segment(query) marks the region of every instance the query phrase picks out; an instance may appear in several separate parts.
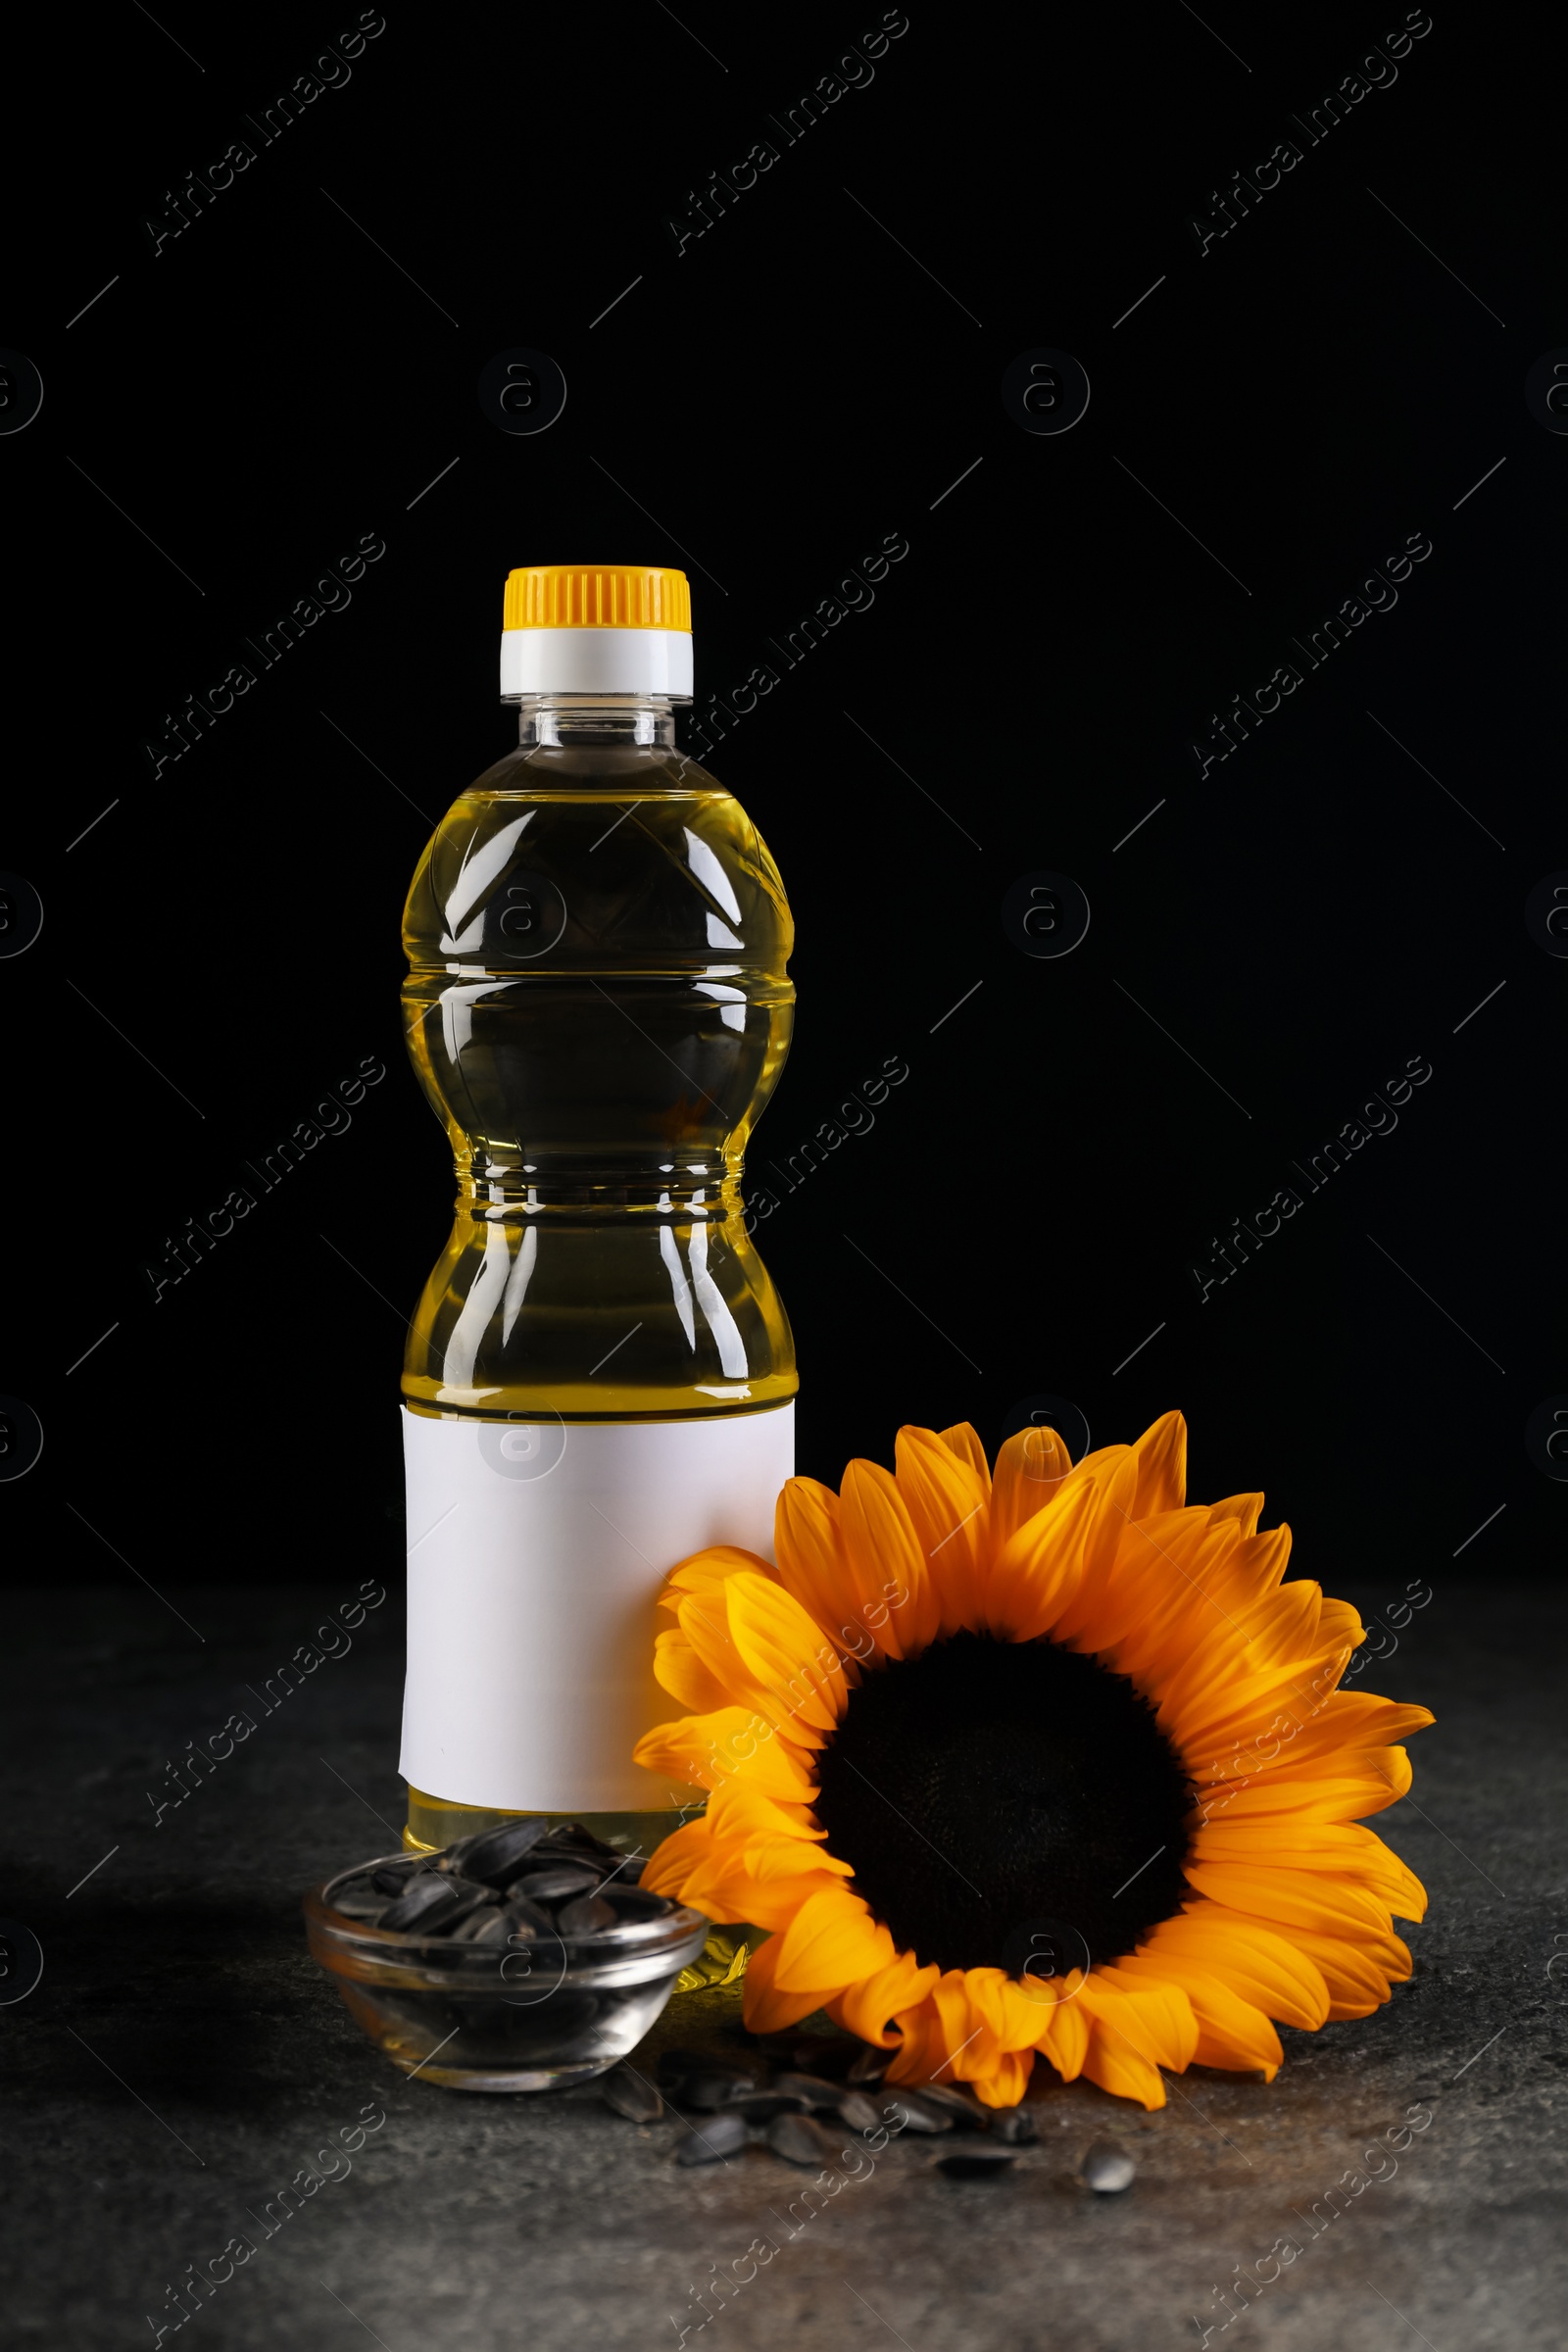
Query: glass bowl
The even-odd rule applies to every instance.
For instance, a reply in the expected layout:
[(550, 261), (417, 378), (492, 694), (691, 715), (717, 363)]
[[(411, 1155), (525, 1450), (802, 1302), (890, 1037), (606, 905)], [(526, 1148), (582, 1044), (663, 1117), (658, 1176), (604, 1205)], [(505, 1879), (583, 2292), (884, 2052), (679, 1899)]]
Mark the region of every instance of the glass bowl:
[(700, 1912), (679, 1905), (667, 1915), (576, 1936), (553, 1935), (512, 1946), (478, 1945), (436, 1935), (388, 1933), (335, 1911), (331, 1897), (346, 1881), (405, 1857), (401, 1852), (355, 1866), (313, 1889), (303, 1901), (310, 1947), (361, 2028), (406, 2075), (452, 2088), (523, 2093), (564, 2086), (598, 2077), (633, 2050), (663, 2009), (680, 1974), (702, 1951), (711, 1924)]

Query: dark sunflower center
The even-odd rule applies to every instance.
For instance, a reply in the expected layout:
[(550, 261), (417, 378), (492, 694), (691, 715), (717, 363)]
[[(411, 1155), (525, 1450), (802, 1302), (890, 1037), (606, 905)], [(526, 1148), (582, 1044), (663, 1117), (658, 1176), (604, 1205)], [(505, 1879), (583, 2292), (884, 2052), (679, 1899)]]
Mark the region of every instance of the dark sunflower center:
[(1123, 1955), (1182, 1902), (1191, 1788), (1149, 1704), (1125, 1678), (1047, 1641), (1009, 1642), (967, 1632), (867, 1672), (820, 1761), (817, 1817), (834, 1854), (853, 1865), (855, 1886), (900, 1946), (945, 1969), (989, 1966), (1045, 1977)]

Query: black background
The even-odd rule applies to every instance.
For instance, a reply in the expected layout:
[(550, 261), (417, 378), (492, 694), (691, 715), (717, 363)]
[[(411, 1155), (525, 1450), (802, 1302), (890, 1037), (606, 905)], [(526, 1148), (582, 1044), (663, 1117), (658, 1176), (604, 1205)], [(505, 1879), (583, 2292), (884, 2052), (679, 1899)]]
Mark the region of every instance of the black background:
[[(401, 1329), (449, 1227), (450, 1161), (401, 1052), (399, 909), (429, 825), (514, 735), (494, 688), (502, 581), (514, 564), (584, 559), (682, 563), (692, 579), (700, 695), (727, 688), (890, 532), (909, 555), (710, 757), (774, 851), (798, 918), (796, 1047), (752, 1162), (781, 1159), (892, 1055), (909, 1078), (760, 1231), (800, 1348), (800, 1468), (835, 1483), (852, 1453), (889, 1459), (896, 1425), (972, 1419), (991, 1446), (1033, 1395), (1070, 1398), (1102, 1445), (1184, 1408), (1197, 1497), (1263, 1486), (1306, 1574), (1362, 1584), (1552, 1571), (1568, 1497), (1526, 1455), (1529, 1413), (1567, 1384), (1555, 1242), (1564, 967), (1526, 934), (1526, 895), (1568, 859), (1559, 795), (1561, 583), (1568, 448), (1526, 411), (1526, 370), (1568, 337), (1560, 264), (1560, 49), (1541, 19), (1443, 4), (1396, 74), (1315, 147), (1287, 122), (1404, 22), (1403, 10), (926, 12), (737, 205), (678, 257), (663, 224), (714, 167), (724, 172), (881, 12), (404, 10), (273, 144), (244, 126), (357, 13), (215, 17), (168, 6), (26, 31), (10, 102), (9, 297), (0, 335), (42, 370), (43, 411), (0, 450), (10, 514), (11, 808), (0, 860), (41, 893), (43, 933), (1, 971), (11, 1072), (0, 1384), (42, 1417), (44, 1455), (0, 1496), (10, 1576), (85, 1583), (135, 1571), (153, 1583), (399, 1571)], [(140, 1269), (368, 1054), (388, 1071), (337, 1136), (156, 1306)], [(1414, 1055), (1434, 1069), (1398, 1119), (1203, 1303), (1188, 1270)], [(1433, 554), (1251, 739), (1200, 780), (1188, 744), (1418, 531)], [(156, 779), (141, 747), (367, 532), (387, 546), (352, 595)], [(1008, 362), (1039, 345), (1073, 352), (1093, 384), (1088, 414), (1059, 438), (1020, 431), (999, 392)], [(518, 344), (552, 354), (570, 389), (551, 431), (508, 437), (480, 413), (480, 368)], [(1069, 957), (1030, 959), (1003, 932), (1007, 888), (1037, 868), (1074, 877), (1094, 914)], [(1201, 258), (1186, 220), (1288, 135), (1302, 162)], [(257, 161), (155, 256), (142, 220), (241, 135)]]

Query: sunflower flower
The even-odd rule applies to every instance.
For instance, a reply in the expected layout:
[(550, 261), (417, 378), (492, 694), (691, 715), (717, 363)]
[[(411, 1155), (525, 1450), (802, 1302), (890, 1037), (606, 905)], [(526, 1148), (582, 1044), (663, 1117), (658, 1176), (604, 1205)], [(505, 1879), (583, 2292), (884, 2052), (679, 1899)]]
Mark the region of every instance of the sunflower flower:
[(1273, 2077), (1283, 2059), (1275, 2021), (1305, 2029), (1369, 2014), (1412, 1969), (1392, 1918), (1421, 1919), (1425, 1892), (1407, 1867), (1360, 1820), (1403, 1796), (1412, 1774), (1399, 1739), (1433, 1721), (1426, 1709), (1336, 1687), (1364, 1631), (1353, 1609), (1305, 1580), (1286, 1583), (1290, 1530), (1257, 1531), (1262, 1495), (1187, 1505), (1184, 1421), (1172, 1412), (1137, 1441), (1071, 1460), (1054, 1432), (1031, 1429), (1005, 1442), (992, 1476), (973, 1429), (899, 1431), (895, 1472), (852, 1461), (838, 1494), (807, 1478), (788, 1481), (776, 1506), (776, 1564), (728, 1546), (697, 1553), (669, 1575), (655, 1671), (688, 1714), (644, 1736), (640, 1763), (710, 1791), (706, 1812), (663, 1841), (643, 1881), (723, 1922), (748, 1921), (768, 1932), (745, 1976), (745, 2020), (755, 2032), (782, 2031), (816, 2009), (892, 2056), (890, 2082), (964, 2081), (992, 2107), (1019, 2099), (1037, 2058), (1154, 2108), (1165, 2103), (1162, 2073), (1200, 2064)]

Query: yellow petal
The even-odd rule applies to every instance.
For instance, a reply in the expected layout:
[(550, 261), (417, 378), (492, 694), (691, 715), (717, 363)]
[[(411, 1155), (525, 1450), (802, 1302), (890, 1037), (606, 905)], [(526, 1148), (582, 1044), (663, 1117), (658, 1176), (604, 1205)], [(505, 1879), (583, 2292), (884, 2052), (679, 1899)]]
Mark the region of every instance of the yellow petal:
[(1092, 1969), (1081, 1993), (1094, 2023), (1096, 2037), (1116, 2036), (1152, 2063), (1174, 2072), (1184, 2071), (1196, 2052), (1197, 2027), (1185, 1989), (1167, 1980), (1141, 1981), (1123, 1974), (1118, 1965), (1101, 1966)]
[[(1077, 2080), (1083, 2071), (1092, 2038), (1090, 2015), (1075, 1996), (1083, 1981), (1078, 1971), (1073, 1971), (1061, 1997), (1041, 2009), (1043, 2023), (1035, 2044), (1065, 2081)], [(1023, 1981), (1026, 1991), (1030, 1981)]]
[(1167, 2104), (1163, 2080), (1156, 2066), (1137, 2051), (1114, 2028), (1104, 2031), (1095, 2024), (1082, 2066), (1082, 2073), (1108, 2092), (1140, 2102), (1147, 2110), (1157, 2110)]
[(1390, 1998), (1392, 1983), (1406, 1981), (1412, 1965), (1407, 1947), (1392, 1934), (1376, 1938), (1327, 1936), (1293, 1927), (1286, 1932), (1303, 1956), (1319, 1970), (1329, 1996), (1328, 2016), (1331, 2021), (1368, 2016)]
[(1053, 1429), (1029, 1426), (1006, 1440), (999, 1452), (991, 1494), (989, 1522), (992, 1550), (999, 1551), (1015, 1532), (1054, 1499), (1073, 1468), (1065, 1444)]
[(1137, 1520), (1183, 1507), (1186, 1499), (1187, 1428), (1181, 1412), (1169, 1411), (1149, 1428), (1131, 1449), (1137, 1469), (1137, 1484), (1130, 1515)]
[(1353, 1650), (1366, 1639), (1366, 1629), (1358, 1613), (1350, 1603), (1325, 1595), (1321, 1605), (1320, 1622), (1320, 1647), (1332, 1642)]
[(1127, 1523), (1115, 1562), (1106, 1575), (1095, 1627), (1095, 1650), (1165, 1709), (1184, 1713), (1191, 1698), (1213, 1684), (1230, 1681), (1246, 1659), (1246, 1633), (1213, 1598), (1211, 1588), (1239, 1542), (1232, 1524), (1212, 1522), (1204, 1512), (1185, 1509)]
[(781, 1580), (835, 1642), (841, 1655), (852, 1658), (902, 1657), (909, 1615), (907, 1591), (894, 1570), (885, 1568), (861, 1546), (852, 1547), (847, 1541), (841, 1497), (812, 1480), (797, 1478), (787, 1482), (775, 1508), (775, 1545), (779, 1556)]
[[(1229, 1622), (1244, 1630), (1252, 1612), (1280, 1586), (1289, 1564), (1293, 1538), (1288, 1524), (1259, 1534), (1247, 1525), (1251, 1512), (1234, 1515), (1226, 1504), (1209, 1511), (1207, 1520), (1212, 1529), (1236, 1529), (1239, 1538), (1230, 1548), (1218, 1554), (1204, 1586)], [(1236, 1497), (1250, 1506), (1262, 1497)]]
[(1319, 1874), (1342, 1874), (1366, 1886), (1392, 1910), (1416, 1921), (1426, 1916), (1426, 1892), (1404, 1862), (1374, 1834), (1354, 1824), (1326, 1821), (1306, 1815), (1209, 1823), (1200, 1830), (1192, 1851), (1200, 1862), (1264, 1863)]
[(817, 1793), (808, 1755), (801, 1752), (802, 1743), (776, 1732), (771, 1722), (751, 1708), (736, 1705), (657, 1725), (640, 1739), (633, 1752), (635, 1762), (673, 1781), (714, 1789), (731, 1777), (746, 1780), (769, 1794), (787, 1801), (810, 1801)]
[(705, 1713), (729, 1704), (730, 1692), (694, 1650), (685, 1633), (677, 1627), (664, 1630), (656, 1635), (654, 1669), (661, 1686), (692, 1713)]
[(1270, 1921), (1288, 1933), (1298, 1928), (1328, 1936), (1343, 1936), (1353, 1941), (1364, 1936), (1381, 1936), (1389, 1934), (1389, 1908), (1367, 1889), (1323, 1872), (1222, 1861), (1213, 1863), (1191, 1858), (1186, 1865), (1187, 1880), (1200, 1892), (1239, 1911)]
[(946, 2082), (968, 2078), (961, 2071), (978, 2043), (988, 2038), (986, 2019), (971, 2003), (964, 1971), (942, 1970), (929, 1997), (940, 2026), (943, 2050), (927, 2079)]
[(1237, 1522), (1244, 1537), (1250, 1537), (1255, 1533), (1265, 1498), (1261, 1493), (1234, 1495), (1210, 1506), (1210, 1518), (1227, 1517)]
[(1177, 1708), (1162, 1710), (1161, 1719), (1179, 1745), (1195, 1780), (1202, 1780), (1206, 1766), (1229, 1746), (1254, 1750), (1260, 1757), (1271, 1742), (1276, 1755), (1306, 1732), (1328, 1704), (1348, 1657), (1341, 1649), (1273, 1666), (1210, 1688)]
[(775, 1504), (774, 1531), (778, 1580), (824, 1631), (840, 1639), (840, 1647), (858, 1648), (859, 1643), (840, 1637), (840, 1622), (854, 1613), (840, 1528), (839, 1496), (817, 1481), (795, 1476), (786, 1482)]
[(808, 1901), (820, 1893), (832, 1891), (839, 1883), (822, 1869), (805, 1869), (786, 1875), (758, 1870), (759, 1853), (729, 1844), (715, 1849), (687, 1880), (681, 1898), (719, 1923), (751, 1922), (763, 1929), (785, 1931)]
[(1036, 2062), (1032, 2049), (1017, 2052), (999, 2052), (988, 2064), (984, 2072), (978, 2072), (969, 2078), (972, 2089), (983, 2104), (996, 2110), (1017, 2105), (1023, 2096)]
[(763, 1696), (761, 1703), (781, 1729), (800, 1726), (830, 1733), (843, 1716), (849, 1695), (845, 1673), (836, 1648), (798, 1601), (779, 1586), (748, 1573), (732, 1577), (724, 1589), (728, 1630), (736, 1653), (753, 1685)]
[[(1082, 1531), (1083, 1572), (1075, 1593), (1054, 1629), (1054, 1639), (1092, 1651), (1116, 1635), (1118, 1612), (1107, 1605), (1111, 1570), (1132, 1518), (1138, 1484), (1139, 1464), (1131, 1449), (1123, 1448), (1092, 1480), (1093, 1501)], [(1091, 1456), (1073, 1477), (1081, 1478)]]
[(1084, 1539), (1095, 1515), (1097, 1499), (1093, 1482), (1082, 1481), (1064, 1486), (1010, 1536), (996, 1556), (985, 1590), (986, 1624), (1019, 1642), (1054, 1633), (1059, 1620), (1075, 1600), (1084, 1575)]
[[(795, 1838), (813, 1850), (825, 1840), (826, 1833), (817, 1823), (808, 1805), (801, 1801), (784, 1801), (753, 1782), (731, 1779), (718, 1787), (709, 1800), (705, 1817), (713, 1836), (762, 1839)], [(851, 1865), (835, 1863), (836, 1867), (848, 1872)]]
[(996, 1967), (967, 1970), (965, 1980), (968, 1995), (977, 2016), (982, 2017), (999, 2047), (1005, 2051), (1016, 2051), (1038, 2046), (1051, 2010), (1054, 2007), (1064, 1988), (1058, 1980), (1047, 1984), (1035, 1979), (1014, 1980)]
[[(1249, 1612), (1246, 1622), (1254, 1670), (1288, 1660), (1314, 1656), (1323, 1645), (1318, 1640), (1323, 1607), (1322, 1588), (1310, 1579), (1298, 1579), (1282, 1585), (1263, 1603)], [(1342, 1616), (1329, 1640), (1336, 1640), (1346, 1624)]]
[(727, 1585), (716, 1592), (685, 1592), (677, 1597), (677, 1630), (692, 1652), (698, 1668), (734, 1702), (776, 1720), (770, 1694), (748, 1669), (736, 1647), (728, 1621)]
[(1240, 1997), (1273, 2020), (1308, 2031), (1320, 2027), (1328, 2017), (1329, 1995), (1320, 1972), (1300, 1949), (1292, 1933), (1244, 1918), (1221, 1905), (1200, 1899), (1179, 1914), (1158, 1924), (1140, 1946), (1138, 1955), (1158, 1963), (1169, 1955), (1182, 1962), (1200, 1964)]
[(815, 1987), (819, 1998), (885, 1969), (896, 1955), (890, 1933), (873, 1919), (863, 1900), (837, 1886), (811, 1894), (780, 1937), (781, 1947), (773, 1977), (780, 1989), (790, 1992)]
[(666, 1584), (677, 1593), (695, 1592), (716, 1594), (729, 1576), (742, 1572), (758, 1574), (776, 1580), (777, 1570), (760, 1555), (736, 1546), (714, 1545), (689, 1556), (670, 1571)]
[(1408, 1791), (1412, 1777), (1408, 1755), (1403, 1747), (1394, 1747), (1348, 1757), (1344, 1771), (1291, 1775), (1277, 1771), (1262, 1775), (1249, 1783), (1224, 1783), (1205, 1791), (1194, 1823), (1194, 1831), (1200, 1825), (1308, 1817), (1334, 1821), (1350, 1821), (1388, 1807)]
[(662, 1841), (643, 1867), (640, 1884), (655, 1892), (682, 1900), (682, 1889), (688, 1878), (709, 1859), (710, 1841), (707, 1820), (700, 1818), (684, 1825)]
[(1016, 2104), (1027, 2084), (1035, 2059), (1032, 2048), (1004, 2049), (968, 1995), (969, 1972), (948, 1971), (942, 1974), (918, 2007), (898, 2015), (899, 2046), (884, 2078), (888, 2084), (932, 2082), (945, 2087), (962, 2081), (984, 2104), (996, 2109)]
[(1432, 1723), (1434, 1718), (1426, 1708), (1400, 1705), (1369, 1693), (1332, 1690), (1325, 1695), (1312, 1695), (1310, 1670), (1302, 1678), (1303, 1697), (1298, 1698), (1286, 1675), (1283, 1697), (1272, 1719), (1236, 1729), (1211, 1742), (1185, 1744), (1183, 1760), (1200, 1789), (1221, 1786), (1259, 1786), (1279, 1780), (1316, 1777), (1319, 1772), (1371, 1769), (1390, 1744)]
[(854, 1459), (847, 1468), (841, 1490), (840, 1532), (854, 1587), (868, 1604), (880, 1598), (889, 1604), (889, 1619), (881, 1643), (890, 1656), (907, 1657), (924, 1648), (938, 1635), (940, 1612), (933, 1579), (895, 1478), (875, 1463)]
[(931, 2080), (935, 2069), (948, 2057), (945, 2028), (930, 1992), (920, 2003), (897, 2015), (895, 2022), (898, 2032), (898, 2044), (883, 2081), (888, 2084), (914, 2083)]
[(969, 1423), (953, 1425), (939, 1433), (940, 1441), (966, 1466), (978, 1483), (982, 1500), (989, 1500), (991, 1479), (985, 1449), (976, 1432)]
[(1273, 2026), (1261, 2010), (1244, 1999), (1200, 1963), (1132, 1955), (1117, 1964), (1119, 1972), (1137, 1979), (1174, 1983), (1185, 1992), (1200, 2030), (1193, 2059), (1200, 2065), (1247, 2072), (1260, 2072), (1271, 2082), (1283, 2060), (1283, 2049)]
[(987, 1503), (990, 1480), (977, 1477), (971, 1464), (931, 1432), (906, 1427), (899, 1431), (896, 1442), (896, 1483), (938, 1595), (940, 1630), (945, 1636), (976, 1623), (980, 1581), (988, 1554)]
[(765, 1940), (749, 1957), (743, 1988), (743, 2018), (748, 2031), (758, 2034), (784, 2032), (820, 2005), (820, 1993), (814, 1988), (792, 1992), (776, 1985), (775, 1976), (784, 1938), (776, 1934)]
[(850, 1985), (826, 2005), (835, 2020), (861, 2039), (886, 2049), (900, 2041), (899, 2017), (925, 2001), (940, 1973), (934, 1965), (920, 1966), (911, 1952), (898, 1952), (890, 1962)]

